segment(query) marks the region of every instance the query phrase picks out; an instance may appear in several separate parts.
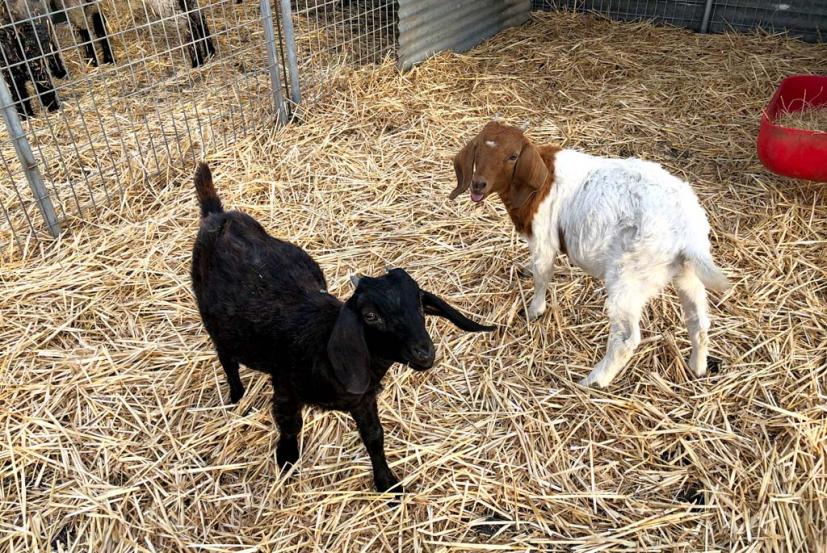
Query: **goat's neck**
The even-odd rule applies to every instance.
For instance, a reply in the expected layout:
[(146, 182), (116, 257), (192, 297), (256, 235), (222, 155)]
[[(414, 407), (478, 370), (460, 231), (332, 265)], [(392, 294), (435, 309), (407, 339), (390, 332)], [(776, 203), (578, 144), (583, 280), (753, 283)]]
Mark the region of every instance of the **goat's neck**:
[(555, 156), (562, 149), (555, 145), (538, 146), (538, 151), (548, 171), (546, 179), (520, 207), (513, 207), (512, 187), (498, 194), (506, 209), (518, 233), (528, 238), (532, 238), (533, 230), (533, 220), (541, 204), (551, 192), (555, 179)]
[(373, 375), (378, 381), (382, 380), (390, 368), (395, 362), (395, 361), (383, 359), (375, 355), (371, 355), (371, 371)]

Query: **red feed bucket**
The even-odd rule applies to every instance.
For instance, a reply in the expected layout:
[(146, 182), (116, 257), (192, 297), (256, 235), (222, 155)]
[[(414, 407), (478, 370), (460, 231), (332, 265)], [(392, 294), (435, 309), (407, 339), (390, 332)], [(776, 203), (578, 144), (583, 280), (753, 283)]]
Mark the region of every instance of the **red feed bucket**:
[(763, 113), (757, 143), (758, 155), (763, 164), (771, 171), (784, 176), (815, 181), (827, 182), (827, 132), (806, 130), (786, 127), (776, 123), (778, 117), (783, 114), (811, 109), (827, 104), (827, 76), (798, 75), (785, 78), (780, 85)]

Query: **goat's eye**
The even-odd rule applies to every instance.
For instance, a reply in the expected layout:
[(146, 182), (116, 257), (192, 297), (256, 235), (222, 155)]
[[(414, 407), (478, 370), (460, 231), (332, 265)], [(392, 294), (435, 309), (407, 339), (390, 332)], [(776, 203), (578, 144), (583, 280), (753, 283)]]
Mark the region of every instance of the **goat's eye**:
[(512, 161), (512, 162), (517, 160), (518, 158), (518, 154), (515, 153), (510, 156), (509, 155), (508, 161)]
[(363, 316), (366, 322), (371, 323), (375, 323), (379, 321), (380, 320), (379, 316), (375, 313), (373, 312), (367, 311), (363, 313)]

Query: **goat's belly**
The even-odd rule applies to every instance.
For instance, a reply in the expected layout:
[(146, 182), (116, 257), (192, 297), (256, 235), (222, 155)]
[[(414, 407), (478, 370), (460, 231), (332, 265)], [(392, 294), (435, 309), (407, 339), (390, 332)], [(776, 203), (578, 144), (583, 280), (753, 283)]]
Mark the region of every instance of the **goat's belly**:
[(606, 266), (606, 252), (602, 251), (604, 249), (594, 245), (590, 246), (576, 243), (570, 245), (566, 243), (566, 254), (571, 264), (576, 266), (591, 276), (595, 278), (601, 279), (605, 278)]

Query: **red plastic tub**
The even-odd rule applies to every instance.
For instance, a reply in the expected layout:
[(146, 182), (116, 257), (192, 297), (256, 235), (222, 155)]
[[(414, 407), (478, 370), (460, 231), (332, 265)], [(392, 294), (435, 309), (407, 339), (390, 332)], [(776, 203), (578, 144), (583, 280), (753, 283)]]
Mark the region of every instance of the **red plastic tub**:
[(785, 78), (780, 85), (763, 113), (757, 143), (758, 155), (763, 164), (774, 173), (790, 177), (815, 181), (827, 182), (827, 132), (806, 130), (786, 127), (776, 124), (777, 118), (782, 114), (810, 109), (827, 104), (827, 76), (798, 75)]

